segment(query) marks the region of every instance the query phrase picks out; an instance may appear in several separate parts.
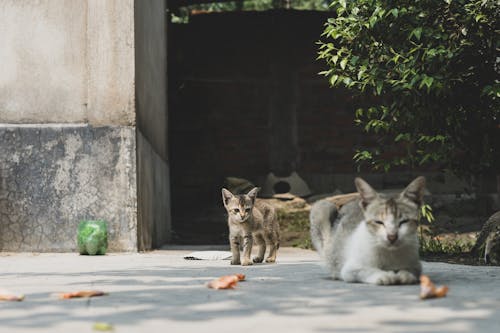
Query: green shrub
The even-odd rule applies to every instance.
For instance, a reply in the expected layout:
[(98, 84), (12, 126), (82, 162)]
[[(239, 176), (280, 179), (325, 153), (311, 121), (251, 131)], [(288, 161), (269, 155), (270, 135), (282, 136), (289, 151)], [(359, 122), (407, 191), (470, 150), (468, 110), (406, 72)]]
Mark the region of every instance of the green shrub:
[(319, 59), (325, 60), (328, 67), (323, 73), (333, 87), (345, 87), (351, 90), (360, 102), (355, 113), (355, 122), (376, 138), (376, 146), (360, 148), (353, 157), (359, 165), (368, 164), (375, 169), (387, 170), (395, 166), (413, 168), (430, 163), (444, 169), (449, 169), (460, 175), (491, 172), (500, 169), (500, 108), (498, 103), (500, 95), (498, 50), (500, 41), (498, 31), (499, 5), (497, 0), (404, 0), (400, 1), (378, 0), (359, 0), (355, 1), (337, 0), (331, 4), (337, 16), (328, 20), (319, 47)]

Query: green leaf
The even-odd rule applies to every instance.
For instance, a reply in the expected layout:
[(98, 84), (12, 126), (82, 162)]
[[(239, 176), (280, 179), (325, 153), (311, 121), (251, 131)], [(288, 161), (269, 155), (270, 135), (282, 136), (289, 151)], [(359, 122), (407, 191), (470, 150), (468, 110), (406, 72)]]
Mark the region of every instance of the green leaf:
[(342, 59), (340, 63), (340, 68), (341, 66), (342, 70), (344, 70), (347, 64), (348, 60), (349, 59), (346, 58)]
[(409, 36), (410, 40), (413, 35), (417, 40), (420, 40), (422, 32), (422, 27), (418, 27), (418, 28), (413, 29)]
[(432, 85), (433, 81), (434, 83), (434, 78), (426, 75), (424, 75), (419, 86), (420, 90), (424, 85), (427, 87), (428, 91)]
[(366, 67), (365, 66), (361, 66), (358, 72), (357, 77), (358, 80), (362, 80), (361, 79), (363, 75), (366, 71)]
[(393, 16), (393, 17), (397, 18), (399, 14), (399, 12), (398, 8), (394, 8), (388, 12), (388, 14), (392, 14)]
[(338, 75), (332, 75), (330, 78), (330, 85), (333, 86), (334, 86), (337, 81), (339, 77)]

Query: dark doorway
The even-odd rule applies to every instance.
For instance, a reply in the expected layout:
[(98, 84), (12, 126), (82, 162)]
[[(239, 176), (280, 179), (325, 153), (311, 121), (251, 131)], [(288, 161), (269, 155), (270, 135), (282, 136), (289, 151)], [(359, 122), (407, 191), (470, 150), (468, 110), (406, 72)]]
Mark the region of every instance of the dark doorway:
[(351, 134), (358, 129), (353, 127), (352, 114), (345, 106), (349, 101), (344, 93), (330, 89), (326, 80), (317, 73), (323, 69), (322, 64), (315, 61), (317, 49), (315, 42), (319, 39), (329, 12), (275, 10), (263, 12), (239, 12), (211, 13), (192, 16), (188, 24), (172, 24), (169, 30), (169, 121), (173, 233), (173, 242), (189, 244), (227, 244), (227, 228), (220, 190), (227, 176), (246, 178), (259, 186), (269, 172), (285, 176), (295, 170), (314, 185), (316, 175), (346, 172), (353, 172), (352, 162), (353, 138), (361, 136)]

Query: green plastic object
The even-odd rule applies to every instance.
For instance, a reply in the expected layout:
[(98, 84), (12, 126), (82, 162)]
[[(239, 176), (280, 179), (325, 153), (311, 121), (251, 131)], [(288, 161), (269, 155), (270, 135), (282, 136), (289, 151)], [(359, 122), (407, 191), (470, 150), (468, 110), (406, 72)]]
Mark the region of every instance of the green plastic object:
[(79, 253), (83, 255), (104, 255), (107, 250), (107, 225), (105, 221), (99, 220), (89, 220), (79, 222), (77, 239), (78, 243)]

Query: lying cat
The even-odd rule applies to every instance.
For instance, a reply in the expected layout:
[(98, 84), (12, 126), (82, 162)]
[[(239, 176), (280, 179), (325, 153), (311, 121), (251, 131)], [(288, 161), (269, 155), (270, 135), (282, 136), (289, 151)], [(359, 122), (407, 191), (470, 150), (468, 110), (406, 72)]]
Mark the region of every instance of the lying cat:
[(384, 285), (417, 283), (421, 270), (417, 232), (417, 226), (425, 185), (425, 178), (419, 177), (412, 182), (398, 196), (390, 197), (377, 193), (370, 185), (360, 178), (355, 178), (355, 185), (361, 197), (346, 204), (339, 209), (331, 202), (325, 199), (317, 202), (311, 207), (310, 218), (312, 243), (322, 258), (334, 279), (339, 279), (349, 282), (358, 282)]
[[(231, 265), (250, 265), (262, 262), (266, 251), (266, 244), (270, 246), (269, 254), (265, 261), (273, 264), (276, 260), (276, 254), (279, 247), (279, 223), (275, 211), (273, 207), (258, 199), (256, 199), (258, 188), (254, 188), (246, 194), (240, 195), (234, 195), (229, 190), (222, 188), (222, 195), (223, 202), (228, 214), (229, 237), (232, 255)], [(250, 257), (254, 239), (258, 249), (258, 254), (251, 262)], [(240, 261), (240, 245), (243, 241), (243, 257)]]

